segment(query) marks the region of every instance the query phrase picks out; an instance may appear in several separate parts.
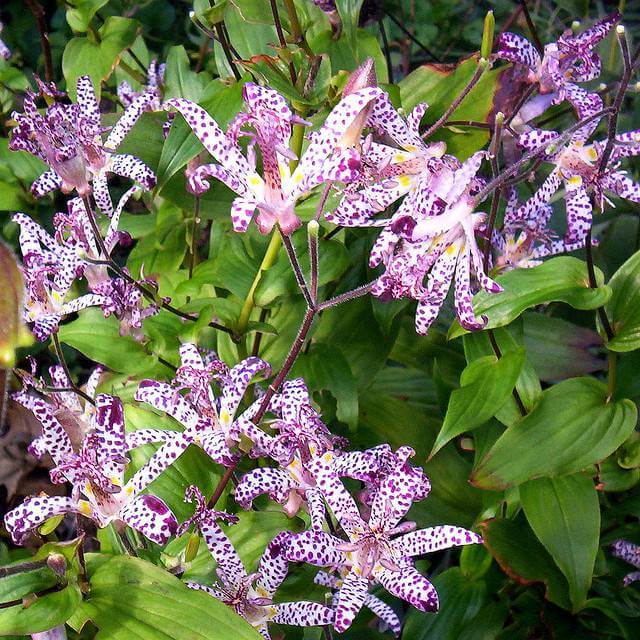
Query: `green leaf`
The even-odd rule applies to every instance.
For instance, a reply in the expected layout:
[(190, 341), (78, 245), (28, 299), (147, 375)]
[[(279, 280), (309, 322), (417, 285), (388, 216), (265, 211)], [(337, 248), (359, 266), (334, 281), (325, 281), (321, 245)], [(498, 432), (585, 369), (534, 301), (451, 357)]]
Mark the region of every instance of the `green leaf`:
[(438, 435), (430, 456), (432, 456), (453, 438), (464, 432), (470, 431), (483, 424), (498, 412), (510, 396), (522, 369), (525, 359), (524, 349), (505, 353), (499, 360), (493, 356), (487, 356), (473, 361), (464, 370), (461, 377), (461, 387), (452, 392), (442, 429)]
[(204, 76), (191, 70), (190, 66), (190, 62), (185, 49), (182, 45), (178, 45), (170, 47), (166, 60), (166, 68), (163, 82), (164, 94), (165, 98), (185, 98), (197, 102), (200, 98), (202, 94), (205, 82)]
[(514, 521), (503, 519), (492, 519), (484, 524), (482, 532), (485, 544), (505, 573), (514, 580), (522, 584), (543, 583), (545, 587), (545, 598), (565, 609), (572, 609), (568, 597), (568, 583), (545, 549), (535, 536), (522, 516)]
[(602, 346), (602, 340), (595, 331), (572, 323), (562, 319), (532, 312), (525, 312), (523, 316), (524, 324), (524, 341), (529, 359), (539, 377), (545, 381), (555, 381), (588, 374), (606, 368), (605, 360), (594, 355), (593, 351)]
[(73, 0), (73, 2), (69, 2), (67, 6), (66, 17), (67, 22), (73, 31), (80, 32), (85, 32), (96, 12), (102, 7), (107, 4), (109, 0)]
[(98, 31), (99, 43), (95, 40), (94, 36), (72, 38), (65, 47), (62, 59), (62, 69), (67, 85), (67, 91), (73, 100), (76, 96), (76, 83), (79, 76), (87, 75), (91, 77), (98, 98), (100, 97), (101, 83), (109, 77), (116, 66), (124, 50), (133, 44), (137, 36), (139, 24), (132, 19), (116, 16), (109, 16)]
[[(452, 68), (451, 65), (430, 64), (422, 65), (400, 81), (400, 93), (404, 109), (408, 112), (420, 103), (425, 102), (430, 105), (424, 118), (425, 124), (433, 124), (449, 107), (453, 98), (461, 93), (476, 71), (478, 61), (474, 58), (470, 58)], [(499, 88), (499, 81), (504, 70), (499, 69), (485, 72), (480, 80), (452, 115), (450, 120), (472, 120), (486, 122), (494, 108), (494, 99)], [(465, 129), (463, 133), (458, 133), (442, 128), (430, 140), (445, 140), (448, 152), (463, 160), (484, 146), (490, 137), (486, 131), (477, 129)]]
[[(612, 292), (611, 298), (604, 307), (615, 334), (613, 339), (607, 342), (607, 348), (619, 352), (627, 352), (640, 347), (640, 250), (632, 256), (618, 269), (609, 282)], [(600, 333), (604, 335), (600, 326)]]
[(343, 30), (348, 40), (351, 44), (354, 51), (356, 46), (357, 30), (360, 11), (364, 0), (336, 0), (335, 5), (341, 21)]
[(262, 637), (230, 608), (204, 592), (191, 589), (171, 574), (156, 566), (141, 559), (123, 555), (110, 558), (96, 567), (92, 561), (97, 556), (90, 554), (89, 570), (90, 592), (70, 622), (77, 631), (90, 619), (98, 628), (96, 640), (217, 640), (232, 638), (240, 640), (258, 640)]
[(76, 349), (91, 360), (103, 364), (114, 371), (136, 375), (145, 372), (150, 373), (156, 365), (157, 361), (153, 356), (147, 354), (141, 344), (129, 336), (119, 336), (119, 323), (115, 317), (104, 318), (102, 312), (96, 308), (90, 308), (80, 313), (77, 319), (60, 327), (59, 336), (61, 341)]
[[(524, 405), (527, 410), (532, 409), (542, 391), (539, 379), (528, 358), (529, 352), (527, 348), (527, 358), (524, 363), (516, 384), (516, 388)], [(521, 323), (516, 321), (506, 327), (493, 330), (493, 337), (502, 355), (524, 348), (523, 328)], [(465, 355), (468, 362), (494, 353), (487, 331), (480, 331), (465, 335), (463, 340)], [(522, 416), (514, 398), (510, 398), (496, 416), (500, 421), (509, 426)]]
[(27, 635), (46, 631), (62, 624), (68, 620), (78, 608), (82, 598), (80, 590), (77, 584), (73, 583), (59, 591), (40, 596), (27, 606), (19, 605), (0, 610), (0, 635)]
[[(473, 305), (476, 315), (486, 315), (488, 319), (487, 329), (507, 325), (527, 309), (537, 305), (557, 301), (565, 302), (575, 308), (583, 310), (594, 309), (602, 305), (609, 299), (611, 292), (610, 287), (603, 285), (604, 277), (601, 271), (596, 269), (597, 289), (590, 289), (586, 263), (575, 258), (563, 256), (551, 259), (536, 267), (529, 269), (515, 269), (497, 277), (496, 281), (503, 286), (505, 292), (493, 294), (482, 291), (474, 296)], [(463, 335), (466, 331), (456, 321), (448, 334), (450, 339)]]
[(440, 608), (436, 616), (427, 616), (415, 609), (411, 610), (407, 616), (403, 631), (404, 636), (413, 640), (458, 640), (463, 628), (480, 614), (487, 598), (487, 587), (484, 581), (476, 580), (471, 580), (461, 572), (460, 568), (454, 567), (434, 577), (433, 583), (437, 590), (440, 602)]
[(597, 493), (592, 480), (587, 476), (579, 473), (555, 478), (541, 478), (530, 481), (520, 486), (520, 496), (525, 514), (530, 525), (539, 540), (552, 557), (568, 581), (570, 597), (575, 612), (583, 607), (591, 584), (599, 541), (600, 523), (600, 513)]
[(356, 382), (347, 360), (340, 349), (330, 345), (314, 342), (308, 352), (300, 355), (292, 370), (292, 376), (300, 376), (304, 378), (311, 391), (327, 390), (333, 395), (337, 403), (337, 418), (348, 425), (352, 430), (356, 429), (358, 418), (358, 396)]
[(595, 379), (583, 377), (563, 381), (544, 391), (532, 412), (505, 431), (475, 469), (472, 478), (474, 485), (487, 489), (503, 489), (539, 477), (550, 477), (574, 473), (604, 459), (619, 447), (635, 428), (638, 410), (630, 400), (607, 401), (607, 391), (605, 385)]

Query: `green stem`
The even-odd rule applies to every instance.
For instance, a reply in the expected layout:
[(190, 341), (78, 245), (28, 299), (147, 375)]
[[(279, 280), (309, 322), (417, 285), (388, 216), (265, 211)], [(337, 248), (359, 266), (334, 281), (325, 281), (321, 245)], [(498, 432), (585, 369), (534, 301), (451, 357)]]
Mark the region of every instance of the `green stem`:
[(615, 392), (617, 379), (617, 354), (612, 351), (608, 351), (608, 380), (607, 397), (607, 401), (611, 400)]
[(246, 297), (239, 317), (237, 330), (240, 335), (244, 334), (248, 326), (249, 319), (254, 306), (254, 293), (261, 279), (263, 273), (272, 267), (276, 260), (282, 243), (281, 237), (278, 231), (274, 230), (262, 261)]

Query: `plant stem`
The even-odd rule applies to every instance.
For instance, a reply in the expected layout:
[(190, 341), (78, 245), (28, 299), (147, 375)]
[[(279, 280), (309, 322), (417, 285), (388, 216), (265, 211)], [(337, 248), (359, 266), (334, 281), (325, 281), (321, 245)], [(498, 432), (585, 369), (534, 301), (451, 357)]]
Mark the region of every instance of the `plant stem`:
[(384, 18), (380, 17), (379, 22), (378, 20), (379, 29), (383, 44), (383, 49), (387, 68), (388, 78), (389, 83), (393, 84), (393, 69), (389, 44), (386, 32), (384, 25)]
[[(494, 192), (492, 200), (489, 218), (487, 226), (487, 236), (484, 248), (483, 257), (483, 268), (486, 273), (488, 271), (491, 254), (492, 238), (496, 218), (500, 200), (502, 193), (502, 186), (498, 186)], [(494, 131), (489, 150), (489, 156), (492, 172), (494, 179), (499, 173), (498, 153), (500, 149), (502, 130), (502, 126), (504, 119), (503, 113), (498, 112), (495, 118)]]
[(617, 354), (612, 351), (608, 351), (608, 380), (607, 397), (607, 401), (611, 400), (615, 392), (617, 379)]
[(237, 329), (239, 335), (243, 335), (246, 331), (254, 304), (254, 294), (264, 272), (271, 268), (276, 261), (281, 244), (282, 243), (280, 234), (275, 230), (272, 234), (269, 244), (243, 304), (239, 317)]
[(436, 62), (441, 62), (440, 58), (438, 57), (425, 45), (408, 30), (404, 26), (391, 12), (385, 10), (385, 14), (407, 37), (413, 42), (417, 45), (426, 53)]
[(473, 75), (470, 80), (457, 97), (453, 101), (449, 107), (445, 112), (432, 126), (428, 128), (426, 132), (422, 134), (423, 139), (427, 139), (446, 122), (479, 81), (487, 67), (487, 63), (481, 58)]
[[(590, 228), (585, 240), (585, 249), (589, 283), (590, 288), (594, 289), (598, 287), (595, 272), (592, 245), (592, 234)], [(597, 308), (597, 313), (608, 340), (612, 340), (614, 338), (615, 334), (607, 316), (604, 306), (602, 306)]]
[(315, 307), (314, 301), (310, 292), (300, 265), (295, 249), (292, 244), (290, 237), (282, 232), (280, 228), (278, 228), (280, 233), (281, 239), (288, 255), (296, 280), (301, 292), (304, 297), (308, 307), (313, 308)]
[[(287, 49), (287, 43), (284, 34), (277, 6), (276, 0), (270, 0), (270, 4), (276, 30), (281, 48)], [(295, 67), (291, 59), (288, 62), (288, 67), (291, 81), (293, 86), (295, 86), (297, 80)]]
[(53, 82), (53, 67), (51, 49), (49, 41), (47, 28), (45, 20), (45, 13), (41, 4), (36, 0), (26, 0), (26, 4), (36, 20), (44, 61), (44, 67), (45, 79), (47, 83)]
[(609, 117), (608, 123), (607, 142), (598, 166), (598, 175), (601, 175), (606, 169), (613, 150), (616, 136), (618, 119), (623, 100), (636, 64), (638, 60), (638, 56), (640, 49), (636, 50), (632, 59), (630, 55), (625, 32), (623, 29), (622, 33), (616, 30), (616, 34), (621, 51), (624, 69)]
[(200, 219), (199, 215), (200, 213), (200, 205), (201, 201), (199, 196), (195, 196), (194, 201), (194, 213), (191, 234), (191, 239), (189, 259), (188, 276), (191, 280), (196, 260), (196, 236)]
[(538, 35), (537, 30), (534, 24), (527, 6), (526, 0), (519, 0), (525, 17), (526, 22), (535, 46), (539, 54), (542, 56), (544, 52), (544, 48)]
[(74, 383), (68, 366), (65, 358), (62, 349), (57, 332), (51, 333), (51, 335), (57, 358), (71, 386), (71, 390), (75, 393), (80, 396), (86, 401), (95, 406), (95, 400), (92, 398), (78, 387)]
[[(487, 333), (489, 341), (496, 358), (500, 359), (502, 356), (501, 350), (498, 344), (494, 333), (492, 329), (488, 329)], [(527, 412), (526, 408), (518, 391), (515, 386), (512, 391), (512, 394), (517, 405), (519, 411), (522, 417), (526, 416)]]
[(329, 308), (336, 306), (353, 299), (364, 296), (370, 292), (375, 282), (375, 280), (357, 288), (336, 296), (318, 305), (318, 311), (323, 311)]

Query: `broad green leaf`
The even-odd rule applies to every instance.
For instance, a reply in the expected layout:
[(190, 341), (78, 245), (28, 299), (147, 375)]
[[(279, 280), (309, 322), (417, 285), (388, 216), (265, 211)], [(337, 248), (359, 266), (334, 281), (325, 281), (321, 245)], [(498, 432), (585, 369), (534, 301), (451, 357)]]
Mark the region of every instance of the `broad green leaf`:
[[(537, 305), (557, 301), (565, 302), (575, 308), (583, 310), (594, 309), (602, 305), (609, 299), (611, 292), (610, 288), (603, 284), (604, 277), (601, 271), (596, 269), (597, 289), (590, 289), (586, 263), (575, 258), (563, 256), (551, 259), (536, 267), (529, 269), (515, 269), (497, 277), (496, 281), (504, 287), (503, 293), (493, 294), (482, 291), (474, 296), (473, 305), (476, 315), (486, 315), (488, 319), (487, 329), (507, 325), (527, 309)], [(448, 334), (451, 339), (467, 332), (456, 321)]]
[[(609, 282), (612, 292), (611, 298), (604, 307), (615, 334), (613, 339), (607, 342), (607, 348), (619, 352), (627, 352), (640, 347), (640, 250), (632, 256), (618, 269)], [(601, 334), (604, 334), (601, 328)]]
[(454, 437), (477, 428), (497, 413), (510, 396), (523, 366), (525, 358), (524, 349), (505, 353), (499, 360), (493, 356), (487, 356), (473, 361), (463, 371), (461, 379), (461, 387), (452, 392), (442, 429), (438, 435), (430, 456), (432, 456)]
[[(472, 77), (477, 67), (477, 60), (471, 57), (451, 69), (451, 65), (430, 64), (422, 65), (400, 81), (400, 93), (404, 109), (408, 112), (420, 103), (426, 102), (429, 106), (424, 118), (425, 125), (433, 124), (449, 107), (453, 98), (460, 94)], [(450, 120), (472, 120), (486, 122), (494, 108), (494, 98), (499, 88), (499, 79), (504, 70), (498, 69), (485, 72), (479, 82), (452, 115)], [(448, 151), (463, 160), (484, 146), (489, 138), (489, 134), (483, 129), (465, 129), (463, 133), (458, 133), (441, 128), (431, 140), (445, 140)]]
[(555, 381), (588, 374), (606, 368), (605, 360), (593, 354), (594, 350), (602, 346), (602, 339), (595, 331), (572, 323), (562, 319), (532, 312), (526, 312), (522, 315), (524, 322), (524, 341), (529, 359), (539, 377), (545, 381)]
[(273, 45), (278, 42), (278, 37), (273, 23), (268, 24), (250, 23), (245, 21), (237, 7), (229, 3), (225, 12), (224, 22), (229, 34), (229, 39), (242, 59), (249, 59), (257, 54), (273, 54)]
[(85, 32), (93, 17), (100, 8), (107, 4), (109, 0), (73, 0), (73, 2), (69, 2), (67, 6), (66, 17), (67, 22), (73, 31), (80, 32)]
[(343, 30), (350, 45), (355, 52), (356, 47), (357, 33), (360, 11), (364, 0), (336, 0), (335, 5), (341, 21)]
[(91, 360), (104, 365), (115, 371), (133, 375), (152, 371), (156, 364), (156, 358), (146, 353), (142, 344), (128, 336), (119, 336), (119, 321), (114, 317), (105, 318), (100, 310), (96, 308), (90, 308), (80, 313), (77, 319), (60, 327), (59, 336), (61, 341), (76, 349)]
[(109, 16), (99, 30), (99, 43), (91, 33), (86, 37), (76, 37), (71, 39), (65, 47), (62, 59), (62, 69), (67, 85), (67, 91), (74, 100), (76, 96), (76, 83), (79, 76), (87, 75), (91, 77), (96, 93), (99, 99), (101, 88), (101, 82), (108, 78), (117, 64), (123, 51), (136, 40), (139, 24), (132, 19), (116, 16)]
[(520, 486), (520, 496), (525, 514), (533, 531), (565, 576), (569, 584), (569, 592), (574, 611), (582, 609), (591, 584), (596, 556), (598, 551), (600, 527), (600, 513), (597, 493), (592, 479), (582, 473), (552, 478), (541, 478), (527, 482)]
[(545, 598), (565, 609), (571, 610), (571, 606), (568, 596), (568, 584), (562, 573), (555, 565), (551, 557), (535, 536), (522, 516), (521, 517), (514, 521), (503, 519), (492, 519), (484, 524), (482, 532), (485, 544), (489, 549), (495, 559), (506, 574), (514, 580), (522, 584), (543, 583), (545, 587)]
[(189, 59), (183, 45), (178, 45), (170, 48), (166, 60), (166, 67), (163, 85), (165, 98), (185, 98), (197, 102), (200, 98), (202, 94), (205, 82), (204, 76), (191, 70)]
[(188, 588), (183, 582), (163, 569), (141, 559), (123, 555), (110, 558), (95, 568), (93, 564), (94, 554), (90, 554), (89, 570), (90, 592), (70, 622), (77, 631), (90, 619), (98, 628), (96, 640), (217, 640), (229, 638), (241, 640), (258, 640), (262, 637), (231, 609), (206, 593)]
[(347, 360), (340, 349), (330, 345), (314, 342), (308, 352), (300, 355), (292, 370), (292, 376), (300, 376), (304, 378), (310, 390), (315, 391), (327, 390), (337, 400), (337, 418), (348, 425), (352, 431), (356, 429), (358, 418), (358, 396), (356, 382)]
[(6, 608), (0, 610), (0, 636), (11, 635), (27, 635), (46, 631), (64, 623), (74, 614), (81, 602), (82, 596), (78, 585), (74, 583), (60, 590), (40, 596), (27, 606), (21, 604)]
[[(185, 491), (191, 485), (197, 485), (205, 495), (211, 495), (214, 490), (221, 475), (220, 466), (215, 464), (199, 447), (191, 446), (155, 480), (148, 486), (148, 491), (164, 500), (179, 520), (182, 521), (192, 514), (193, 510), (192, 506), (184, 502)], [(135, 469), (142, 467), (158, 447), (153, 445), (146, 445), (130, 452)], [(152, 421), (149, 426), (157, 426)]]
[[(526, 409), (531, 410), (542, 392), (539, 379), (533, 367), (528, 358), (529, 352), (527, 348), (524, 363), (516, 384), (517, 391)], [(501, 353), (505, 354), (524, 348), (524, 338), (521, 322), (515, 321), (507, 327), (498, 328), (493, 330), (493, 337)], [(494, 353), (487, 331), (480, 331), (465, 335), (463, 340), (465, 355), (468, 362)], [(509, 426), (522, 416), (514, 398), (510, 398), (496, 415), (499, 420)]]
[(583, 377), (563, 381), (544, 391), (534, 409), (523, 419), (507, 429), (485, 456), (473, 473), (472, 481), (476, 486), (487, 489), (502, 489), (539, 477), (551, 477), (574, 473), (604, 459), (618, 448), (632, 432), (636, 424), (637, 412), (635, 405), (629, 400), (607, 401), (607, 391), (605, 385), (595, 379)]
[(440, 607), (437, 615), (428, 616), (413, 608), (407, 616), (404, 626), (403, 635), (412, 640), (458, 640), (461, 630), (480, 614), (487, 598), (487, 584), (481, 580), (471, 580), (461, 572), (460, 568), (453, 567), (435, 577), (432, 581), (437, 590), (440, 602)]

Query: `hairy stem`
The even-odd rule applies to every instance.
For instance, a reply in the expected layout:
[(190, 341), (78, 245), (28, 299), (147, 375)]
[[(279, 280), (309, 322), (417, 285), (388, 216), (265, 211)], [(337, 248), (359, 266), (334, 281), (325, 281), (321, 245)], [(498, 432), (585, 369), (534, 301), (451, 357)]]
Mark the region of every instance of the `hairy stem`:
[(453, 101), (449, 107), (441, 117), (421, 135), (424, 139), (428, 139), (436, 131), (447, 122), (449, 118), (456, 110), (461, 103), (469, 94), (479, 81), (488, 66), (485, 60), (481, 58), (473, 75), (467, 84), (460, 93)]
[[(287, 44), (282, 27), (277, 5), (276, 0), (270, 0), (270, 4), (276, 30), (281, 48), (287, 49)], [(288, 68), (292, 85), (296, 85), (297, 80), (295, 67), (291, 59), (288, 62)]]

